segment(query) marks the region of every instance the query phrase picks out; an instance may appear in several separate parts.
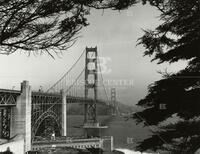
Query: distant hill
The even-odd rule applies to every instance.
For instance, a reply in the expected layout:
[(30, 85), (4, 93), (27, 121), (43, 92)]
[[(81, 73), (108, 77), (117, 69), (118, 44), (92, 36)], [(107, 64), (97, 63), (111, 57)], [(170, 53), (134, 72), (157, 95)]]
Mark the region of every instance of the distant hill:
[(130, 113), (134, 112), (134, 107), (130, 105), (128, 105), (118, 102), (119, 110), (120, 113)]
[[(67, 110), (67, 114), (70, 115), (83, 115), (84, 113), (84, 106), (79, 104), (70, 104), (66, 107), (68, 108)], [(119, 102), (118, 101), (119, 111), (121, 113), (129, 113), (134, 111), (133, 107), (128, 105), (123, 104)], [(98, 103), (97, 108), (97, 114), (100, 115), (109, 115), (110, 113), (110, 108), (109, 110), (108, 106), (103, 105), (99, 105)]]
[[(84, 113), (84, 106), (79, 104), (71, 104), (66, 107), (68, 107), (67, 112), (68, 115), (83, 115)], [(103, 105), (97, 105), (97, 114), (100, 115), (109, 115), (109, 108), (107, 106)]]

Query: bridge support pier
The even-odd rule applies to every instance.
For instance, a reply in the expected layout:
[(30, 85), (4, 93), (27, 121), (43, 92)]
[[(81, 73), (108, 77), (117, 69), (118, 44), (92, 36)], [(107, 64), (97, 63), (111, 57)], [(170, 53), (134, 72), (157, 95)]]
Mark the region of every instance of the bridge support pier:
[(62, 98), (62, 136), (67, 136), (67, 106), (66, 95), (64, 91), (65, 90), (61, 90)]
[(24, 139), (24, 152), (30, 151), (31, 149), (31, 88), (28, 81), (23, 81), (21, 84), (21, 94), (17, 99), (16, 107), (12, 108), (11, 124), (11, 137), (18, 135), (22, 136)]

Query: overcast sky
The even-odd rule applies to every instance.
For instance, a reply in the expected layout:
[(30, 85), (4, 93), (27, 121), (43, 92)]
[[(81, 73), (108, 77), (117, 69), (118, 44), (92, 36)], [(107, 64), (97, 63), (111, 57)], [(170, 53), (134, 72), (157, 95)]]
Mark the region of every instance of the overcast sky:
[(56, 57), (55, 60), (46, 55), (27, 57), (25, 54), (18, 52), (8, 56), (0, 55), (0, 68), (1, 72), (0, 77), (0, 88), (12, 89), (15, 85), (15, 89), (19, 89), (20, 84), (23, 80), (27, 80), (31, 83), (32, 89), (38, 90), (41, 85), (45, 89), (47, 85), (49, 86), (57, 81), (70, 67), (76, 60), (86, 46), (91, 47), (98, 47), (99, 56), (108, 59), (106, 66), (111, 72), (104, 74), (104, 80), (127, 81), (131, 81), (132, 86), (122, 87), (114, 85), (117, 91), (117, 98), (122, 102), (128, 104), (135, 104), (137, 101), (145, 96), (147, 92), (147, 86), (151, 83), (161, 78), (161, 77), (156, 71), (163, 70), (168, 67), (170, 71), (175, 71), (185, 67), (184, 63), (179, 63), (171, 65), (166, 64), (158, 65), (154, 62), (150, 63), (151, 57), (143, 57), (143, 53), (144, 49), (141, 45), (136, 47), (137, 39), (143, 35), (142, 29), (154, 29), (160, 22), (158, 17), (160, 13), (155, 9), (149, 6), (142, 6), (138, 5), (127, 10), (119, 12), (117, 11), (106, 10), (103, 12), (99, 10), (93, 10), (88, 18), (90, 25), (81, 31), (80, 35), (81, 35), (76, 44), (63, 54), (61, 58)]

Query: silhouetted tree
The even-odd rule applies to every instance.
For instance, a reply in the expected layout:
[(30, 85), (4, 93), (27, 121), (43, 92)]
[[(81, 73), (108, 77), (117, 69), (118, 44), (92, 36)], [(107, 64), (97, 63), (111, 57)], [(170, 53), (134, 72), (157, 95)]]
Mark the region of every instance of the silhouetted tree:
[(100, 9), (104, 9), (111, 8), (109, 9), (119, 10), (124, 9), (134, 4), (136, 0), (71, 0), (1, 0), (0, 3), (0, 54), (10, 54), (14, 52), (18, 49), (29, 51), (33, 51), (48, 52), (51, 56), (53, 50), (56, 54), (56, 49), (65, 50), (73, 44), (77, 37), (78, 32), (84, 27), (88, 25), (86, 17), (90, 12), (90, 8)]
[[(152, 149), (154, 150), (162, 148), (175, 153), (191, 153), (197, 150), (200, 146), (199, 142), (200, 138), (199, 119), (197, 118), (200, 113), (200, 34), (200, 0), (143, 0), (144, 4), (148, 2), (153, 6), (159, 9), (161, 12), (160, 18), (163, 22), (154, 30), (146, 30), (144, 35), (139, 40), (142, 45), (146, 48), (144, 55), (153, 56), (152, 61), (157, 60), (158, 64), (166, 62), (171, 63), (181, 60), (187, 60), (188, 64), (186, 68), (176, 73), (163, 73), (163, 79), (155, 82), (148, 87), (148, 93), (146, 97), (139, 101), (138, 105), (145, 107), (145, 109), (133, 115), (137, 120), (138, 122), (145, 121), (145, 124), (152, 125), (157, 125), (159, 124), (176, 113), (182, 120), (176, 123), (161, 127), (159, 132), (144, 141), (137, 147), (142, 150)], [(160, 107), (164, 105), (164, 108)]]

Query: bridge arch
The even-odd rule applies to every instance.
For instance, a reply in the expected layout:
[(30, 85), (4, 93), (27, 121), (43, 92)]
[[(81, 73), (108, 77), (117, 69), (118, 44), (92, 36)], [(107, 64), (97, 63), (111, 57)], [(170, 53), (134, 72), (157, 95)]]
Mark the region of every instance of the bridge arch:
[(38, 133), (41, 133), (39, 132), (42, 125), (44, 125), (45, 120), (49, 119), (52, 123), (53, 125), (54, 123), (54, 128), (56, 129), (54, 129), (57, 135), (61, 136), (62, 128), (61, 124), (61, 120), (57, 115), (55, 112), (51, 111), (47, 111), (43, 113), (42, 113), (34, 123), (32, 126), (32, 139), (33, 141)]

